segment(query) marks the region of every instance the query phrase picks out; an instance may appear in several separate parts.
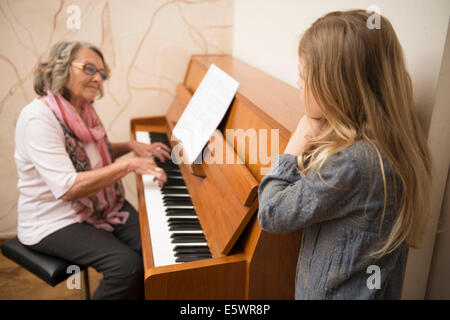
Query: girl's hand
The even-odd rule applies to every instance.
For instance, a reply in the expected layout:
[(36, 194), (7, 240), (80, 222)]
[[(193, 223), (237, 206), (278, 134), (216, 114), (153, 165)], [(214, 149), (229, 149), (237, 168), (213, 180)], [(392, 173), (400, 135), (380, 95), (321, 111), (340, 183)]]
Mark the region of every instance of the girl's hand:
[(298, 125), (287, 146), (284, 153), (292, 154), (297, 156), (301, 154), (304, 150), (308, 141), (309, 140), (320, 135), (323, 131), (325, 126), (325, 122), (324, 118), (310, 118), (305, 114), (300, 120)]
[(131, 150), (135, 152), (138, 155), (142, 157), (147, 157), (147, 158), (155, 156), (162, 162), (165, 162), (165, 158), (170, 159), (170, 148), (166, 145), (162, 143), (158, 142), (152, 144), (148, 144), (142, 143), (136, 141), (132, 141), (131, 143), (130, 141), (130, 146)]
[(141, 175), (146, 174), (154, 176), (154, 181), (155, 179), (158, 183), (161, 188), (167, 181), (167, 176), (163, 169), (158, 167), (157, 166), (152, 158), (144, 158), (135, 157), (131, 158), (128, 158), (129, 164), (129, 170)]

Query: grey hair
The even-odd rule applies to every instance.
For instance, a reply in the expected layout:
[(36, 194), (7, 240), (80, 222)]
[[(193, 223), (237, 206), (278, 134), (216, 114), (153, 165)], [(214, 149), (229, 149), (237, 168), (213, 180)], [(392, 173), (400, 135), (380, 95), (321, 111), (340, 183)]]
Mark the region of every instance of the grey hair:
[[(49, 90), (56, 94), (57, 92), (70, 101), (70, 92), (65, 86), (69, 79), (70, 78), (71, 70), (70, 66), (76, 54), (80, 48), (87, 48), (92, 50), (98, 54), (102, 60), (104, 65), (107, 78), (109, 77), (110, 71), (100, 50), (96, 47), (89, 43), (85, 42), (73, 41), (75, 42), (59, 42), (52, 46), (49, 56), (48, 61), (40, 63), (35, 70), (34, 85), (35, 92), (40, 96), (46, 96), (45, 90)], [(103, 89), (100, 88), (99, 98), (103, 96)]]

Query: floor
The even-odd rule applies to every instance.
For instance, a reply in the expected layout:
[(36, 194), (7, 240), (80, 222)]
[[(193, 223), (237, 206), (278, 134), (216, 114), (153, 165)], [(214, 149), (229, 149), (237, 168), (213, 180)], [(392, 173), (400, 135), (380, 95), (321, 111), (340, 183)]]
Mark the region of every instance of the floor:
[[(67, 289), (66, 280), (54, 287), (53, 287), (18, 265), (9, 259), (3, 256), (0, 251), (0, 300), (81, 300), (81, 290), (77, 289)], [(89, 270), (89, 277), (91, 297), (103, 275), (101, 275), (91, 268)], [(2, 244), (7, 240), (0, 240), (0, 245)]]

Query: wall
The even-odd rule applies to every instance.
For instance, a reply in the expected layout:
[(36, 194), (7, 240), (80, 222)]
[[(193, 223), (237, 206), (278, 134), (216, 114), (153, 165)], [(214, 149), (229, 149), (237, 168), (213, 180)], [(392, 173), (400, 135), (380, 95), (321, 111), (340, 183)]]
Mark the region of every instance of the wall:
[[(435, 217), (433, 228), (427, 238), (426, 245), (430, 250), (423, 249), (417, 252), (414, 258), (410, 259), (409, 263), (413, 266), (419, 261), (431, 260), (429, 278), (426, 295), (426, 298), (433, 299), (450, 299), (450, 184), (450, 177), (449, 173), (450, 159), (450, 145), (449, 141), (450, 133), (450, 109), (449, 107), (450, 97), (450, 22), (449, 20), (446, 43), (443, 58), (437, 89), (435, 103), (432, 116), (428, 140), (431, 151), (433, 155), (434, 173), (434, 182), (432, 188), (432, 192), (434, 199), (432, 199), (431, 214)], [(419, 284), (423, 288), (426, 284), (414, 283), (413, 288), (417, 288)], [(434, 238), (433, 233), (438, 234)], [(432, 261), (430, 258), (432, 253)], [(409, 268), (413, 270), (417, 268)]]
[(319, 17), (331, 11), (354, 9), (367, 9), (371, 4), (379, 7), (383, 15), (391, 21), (404, 50), (409, 71), (414, 83), (414, 97), (423, 127), (428, 130), (441, 61), (450, 11), (450, 0), (417, 0), (413, 1), (407, 0), (390, 1), (386, 0), (324, 0), (318, 1), (296, 0), (264, 0), (243, 0), (235, 2), (233, 46), (233, 55), (241, 60), (258, 68), (284, 81), (292, 86), (296, 86), (297, 76), (296, 68), (298, 63), (297, 50), (301, 34)]
[(449, 274), (450, 266), (450, 232), (450, 176), (448, 174), (444, 198), (442, 206), (435, 244), (433, 252), (433, 259), (431, 264), (429, 280), (426, 294), (426, 298), (435, 300), (440, 299), (450, 300), (450, 272)]
[[(138, 0), (128, 1), (114, 0), (106, 1), (68, 0), (64, 1), (0, 0), (0, 109), (0, 147), (2, 151), (0, 155), (0, 238), (16, 235), (18, 194), (16, 189), (17, 177), (13, 156), (14, 148), (14, 127), (21, 109), (36, 97), (33, 88), (33, 71), (38, 61), (43, 61), (52, 45), (61, 40), (84, 40), (92, 43), (102, 50), (112, 70), (112, 78), (105, 83), (105, 96), (95, 104), (111, 141), (124, 141), (129, 139), (129, 118), (165, 114), (174, 96), (177, 83), (183, 81), (189, 59), (192, 54), (202, 54), (231, 53), (233, 13), (233, 0), (201, 1), (184, 1)], [(124, 179), (127, 197), (133, 204), (137, 205), (134, 175), (130, 174)], [(68, 12), (70, 5), (77, 5), (80, 10), (80, 29), (68, 29), (77, 25), (72, 12)]]
[[(430, 211), (434, 216), (430, 231), (421, 250), (410, 249), (406, 274), (403, 298), (410, 299), (423, 299), (425, 295), (434, 243), (437, 220), (441, 207), (448, 167), (444, 166), (449, 138), (448, 130), (443, 130), (450, 122), (448, 111), (448, 84), (441, 84), (443, 98), (440, 105), (441, 111), (434, 115), (435, 129), (430, 127), (446, 37), (450, 13), (450, 0), (417, 0), (413, 1), (407, 0), (390, 1), (386, 0), (342, 0), (338, 1), (330, 0), (315, 1), (297, 0), (285, 0), (281, 1), (269, 0), (262, 1), (254, 0), (235, 1), (233, 48), (233, 56), (282, 80), (291, 85), (296, 87), (298, 58), (297, 49), (301, 34), (319, 17), (330, 11), (352, 9), (356, 8), (365, 9), (372, 5), (377, 5), (382, 14), (390, 20), (404, 49), (407, 65), (413, 81), (415, 102), (422, 126), (428, 132), (435, 134), (429, 142), (434, 143), (432, 150), (434, 160), (439, 158), (441, 162), (434, 174), (439, 177), (435, 181)], [(441, 139), (435, 139), (440, 135)]]

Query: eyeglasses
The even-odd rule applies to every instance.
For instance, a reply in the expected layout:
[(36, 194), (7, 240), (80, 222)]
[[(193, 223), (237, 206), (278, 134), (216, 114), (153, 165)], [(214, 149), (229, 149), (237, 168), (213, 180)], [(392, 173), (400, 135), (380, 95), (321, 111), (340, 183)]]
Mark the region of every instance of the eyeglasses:
[(94, 65), (90, 64), (80, 63), (74, 62), (71, 64), (81, 70), (90, 75), (94, 75), (98, 72), (102, 80), (106, 80), (107, 76), (105, 70), (97, 70), (97, 69)]

